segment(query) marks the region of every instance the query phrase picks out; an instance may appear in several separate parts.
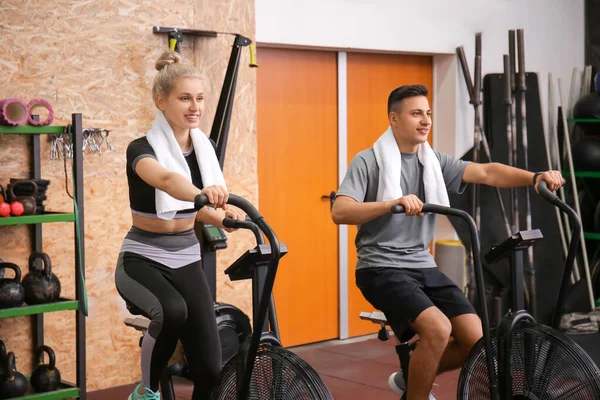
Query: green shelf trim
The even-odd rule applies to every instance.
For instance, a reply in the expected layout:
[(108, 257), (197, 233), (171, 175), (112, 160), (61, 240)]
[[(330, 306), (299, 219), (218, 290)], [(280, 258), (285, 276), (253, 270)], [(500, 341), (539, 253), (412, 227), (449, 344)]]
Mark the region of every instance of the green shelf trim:
[(55, 222), (71, 222), (75, 221), (75, 213), (46, 213), (44, 214), (40, 214), (23, 216), (11, 217), (0, 217), (0, 226), (11, 226), (18, 225), (35, 224)]
[(36, 393), (28, 394), (24, 396), (16, 398), (14, 399), (25, 400), (34, 400), (32, 399), (41, 400), (54, 400), (75, 398), (79, 397), (80, 389), (76, 387), (66, 387), (50, 392), (40, 393)]
[(594, 233), (586, 232), (588, 233), (584, 233), (584, 238), (588, 239), (599, 240), (600, 240), (600, 233)]
[(585, 123), (600, 123), (600, 119), (596, 119), (592, 118), (591, 119), (583, 118), (578, 119), (568, 118), (567, 120), (568, 122)]
[[(575, 174), (576, 177), (589, 178), (600, 178), (600, 171), (576, 171)], [(571, 172), (567, 170), (563, 170), (561, 174), (565, 177), (569, 177)]]
[(61, 299), (58, 302), (36, 305), (31, 306), (25, 305), (18, 307), (4, 309), (0, 309), (0, 318), (7, 318), (51, 312), (71, 310), (77, 310), (79, 306), (79, 302), (77, 300)]
[(0, 126), (0, 134), (21, 134), (25, 135), (44, 134), (61, 134), (65, 132), (65, 126), (39, 126), (22, 125), (18, 126)]

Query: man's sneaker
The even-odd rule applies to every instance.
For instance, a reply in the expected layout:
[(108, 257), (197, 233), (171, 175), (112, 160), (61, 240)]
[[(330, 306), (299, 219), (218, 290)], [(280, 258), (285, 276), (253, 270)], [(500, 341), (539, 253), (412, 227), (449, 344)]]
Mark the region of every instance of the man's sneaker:
[(388, 383), (393, 392), (401, 396), (403, 395), (406, 390), (406, 385), (405, 381), (401, 372), (393, 372), (395, 373), (391, 374), (388, 380)]
[[(388, 383), (393, 392), (401, 396), (401, 400), (405, 400), (406, 383), (403, 376), (401, 372), (395, 372), (388, 378)], [(436, 400), (435, 396), (431, 392), (427, 400)]]
[[(160, 394), (156, 393), (149, 389), (145, 387), (140, 383), (129, 396), (127, 400), (160, 400), (161, 398)], [(139, 394), (141, 390), (142, 394)]]

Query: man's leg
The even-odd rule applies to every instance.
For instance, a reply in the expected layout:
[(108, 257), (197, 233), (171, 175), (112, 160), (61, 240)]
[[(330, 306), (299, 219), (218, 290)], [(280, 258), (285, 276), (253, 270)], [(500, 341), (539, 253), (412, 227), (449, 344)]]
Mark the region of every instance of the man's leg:
[(420, 342), (416, 347), (411, 356), (407, 388), (407, 400), (420, 400), (427, 399), (431, 390), (440, 365), (440, 361), (447, 347), (452, 329), (451, 323), (445, 315), (436, 307), (429, 307), (419, 315), (411, 325), (414, 331), (418, 333), (420, 338)]
[(449, 342), (441, 361), (438, 369), (438, 373), (449, 371), (462, 367), (471, 349), (482, 336), (482, 324), (473, 307), (464, 294), (450, 279), (437, 268), (432, 268), (426, 272), (424, 291), (444, 315), (448, 317), (452, 326), (452, 338)]
[[(382, 268), (364, 268), (356, 271), (356, 283), (367, 301), (377, 309), (385, 313), (388, 321), (398, 335), (409, 320), (412, 329), (420, 335), (420, 343), (412, 354), (410, 364), (408, 390), (408, 399), (427, 399), (429, 394), (443, 353), (447, 345), (452, 328), (450, 321), (433, 303), (421, 289), (424, 284), (422, 269)], [(400, 373), (401, 384), (397, 386), (400, 391), (404, 390), (405, 385)]]
[(472, 348), (482, 336), (482, 328), (480, 318), (475, 314), (464, 314), (450, 319), (452, 326), (452, 335), (438, 367), (438, 374), (460, 368), (466, 360)]

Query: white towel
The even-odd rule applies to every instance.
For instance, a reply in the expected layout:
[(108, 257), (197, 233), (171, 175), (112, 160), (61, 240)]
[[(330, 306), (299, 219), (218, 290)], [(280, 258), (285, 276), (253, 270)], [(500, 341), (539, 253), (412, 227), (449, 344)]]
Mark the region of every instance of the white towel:
[[(190, 170), (172, 130), (162, 111), (159, 111), (151, 127), (146, 136), (155, 153), (158, 162), (167, 169), (182, 175), (191, 181), (191, 175)], [(206, 135), (199, 129), (195, 128), (190, 130), (193, 147), (198, 163), (204, 187), (215, 185), (226, 187), (224, 178), (212, 144)], [(162, 219), (171, 220), (178, 211), (194, 208), (194, 203), (178, 200), (161, 190), (155, 188), (155, 197), (157, 216)]]
[[(379, 180), (377, 196), (377, 201), (383, 201), (397, 199), (403, 196), (401, 186), (401, 153), (391, 128), (390, 126), (380, 137), (375, 143), (373, 147), (377, 164), (379, 167)], [(418, 147), (417, 156), (422, 165), (424, 166), (423, 175), (425, 195), (426, 199), (420, 199), (425, 203), (449, 206), (449, 199), (444, 179), (442, 173), (439, 161), (428, 142), (425, 142)]]

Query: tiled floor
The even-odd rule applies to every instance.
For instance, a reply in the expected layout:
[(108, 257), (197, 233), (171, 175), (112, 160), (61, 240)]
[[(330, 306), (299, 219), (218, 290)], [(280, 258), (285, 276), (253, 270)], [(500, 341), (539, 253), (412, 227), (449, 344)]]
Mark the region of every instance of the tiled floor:
[[(398, 370), (399, 362), (395, 350), (395, 342), (393, 337), (384, 343), (374, 337), (341, 341), (333, 341), (290, 349), (311, 365), (320, 375), (328, 386), (335, 399), (365, 399), (398, 400), (398, 396), (390, 390), (387, 381), (391, 373)], [(438, 400), (456, 399), (456, 389), (458, 378), (458, 371), (441, 375), (436, 381), (434, 392)]]
[[(381, 342), (374, 336), (343, 341), (333, 341), (292, 348), (290, 349), (301, 357), (313, 367), (321, 376), (335, 399), (350, 400), (398, 400), (398, 396), (389, 389), (387, 382), (388, 376), (398, 368), (398, 359), (394, 349), (395, 342), (393, 337), (385, 342)], [(437, 400), (448, 400), (456, 398), (456, 389), (458, 378), (458, 370), (438, 376), (434, 390)], [(126, 399), (133, 389), (134, 384), (95, 392), (88, 394), (88, 400), (102, 400), (106, 399), (115, 400)], [(174, 379), (176, 395), (178, 400), (191, 400), (191, 384), (186, 380)]]

